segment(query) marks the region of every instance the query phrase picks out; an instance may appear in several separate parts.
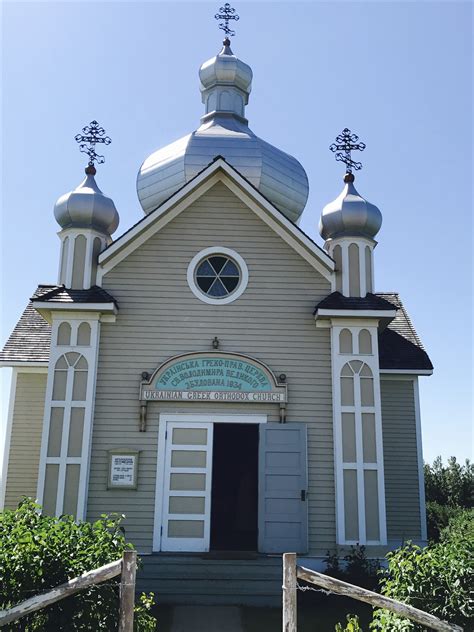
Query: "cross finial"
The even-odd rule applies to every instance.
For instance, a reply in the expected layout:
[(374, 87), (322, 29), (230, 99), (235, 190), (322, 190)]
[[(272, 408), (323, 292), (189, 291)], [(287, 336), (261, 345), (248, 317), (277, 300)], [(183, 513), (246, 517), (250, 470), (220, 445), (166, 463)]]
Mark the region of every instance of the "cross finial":
[(330, 145), (329, 149), (333, 152), (335, 152), (336, 161), (340, 161), (346, 164), (346, 175), (350, 175), (349, 180), (353, 181), (352, 169), (359, 170), (362, 168), (362, 163), (355, 161), (351, 158), (351, 151), (357, 150), (362, 152), (366, 147), (365, 143), (359, 142), (359, 138), (356, 134), (351, 132), (348, 128), (344, 128), (341, 134), (336, 137), (336, 142)]
[(235, 31), (229, 28), (229, 21), (232, 20), (239, 21), (239, 15), (235, 13), (235, 8), (232, 8), (229, 3), (225, 3), (225, 5), (219, 9), (219, 13), (216, 13), (214, 17), (217, 20), (224, 20), (219, 24), (219, 28), (225, 32), (226, 38), (231, 37), (235, 35)]
[(112, 142), (110, 137), (106, 136), (104, 128), (100, 126), (97, 121), (93, 120), (86, 126), (82, 130), (82, 134), (77, 134), (75, 137), (76, 142), (80, 143), (79, 147), (81, 152), (86, 153), (89, 157), (88, 169), (95, 174), (94, 161), (98, 164), (103, 164), (105, 160), (104, 156), (97, 153), (94, 146), (99, 143), (108, 145)]

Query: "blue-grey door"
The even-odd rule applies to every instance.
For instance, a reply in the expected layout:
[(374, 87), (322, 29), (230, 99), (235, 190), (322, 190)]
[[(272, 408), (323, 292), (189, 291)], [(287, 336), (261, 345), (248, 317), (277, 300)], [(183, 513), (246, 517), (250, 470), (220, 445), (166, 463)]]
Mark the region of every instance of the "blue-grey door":
[(274, 553), (291, 552), (304, 553), (308, 550), (307, 503), (307, 466), (306, 425), (298, 423), (279, 424), (275, 423), (260, 424), (259, 463), (259, 552)]

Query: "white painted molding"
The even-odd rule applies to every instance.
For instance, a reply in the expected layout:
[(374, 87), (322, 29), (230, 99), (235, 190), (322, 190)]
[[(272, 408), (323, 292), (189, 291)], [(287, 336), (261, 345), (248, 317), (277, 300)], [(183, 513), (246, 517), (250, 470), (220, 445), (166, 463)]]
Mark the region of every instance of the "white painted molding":
[(34, 372), (34, 369), (37, 369), (37, 372), (47, 372), (48, 362), (32, 362), (10, 361), (0, 361), (0, 368), (15, 368), (28, 370), (30, 372)]
[(15, 403), (17, 379), (18, 372), (16, 368), (13, 368), (12, 371), (10, 389), (10, 395), (7, 419), (7, 423), (5, 431), (3, 456), (2, 475), (0, 493), (0, 511), (3, 511), (5, 502), (6, 490), (10, 452), (10, 448), (13, 420)]
[(392, 319), (396, 317), (396, 310), (349, 310), (327, 309), (323, 309), (319, 308), (314, 318), (329, 317), (341, 317), (364, 318), (378, 318), (376, 319), (388, 318)]
[[(188, 266), (187, 273), (187, 279), (189, 287), (195, 296), (204, 303), (215, 305), (225, 305), (233, 302), (241, 296), (247, 287), (249, 277), (248, 268), (245, 261), (239, 253), (231, 249), (217, 246), (204, 249), (197, 253), (192, 259)], [(195, 272), (197, 267), (202, 260), (213, 255), (225, 255), (236, 261), (241, 273), (241, 277), (237, 289), (225, 297), (221, 298), (214, 298), (207, 295), (197, 286), (195, 278)]]
[(421, 532), (421, 539), (425, 542), (427, 542), (427, 531), (426, 508), (423, 459), (422, 438), (421, 419), (418, 376), (413, 379), (415, 411), (416, 429), (417, 455), (418, 465), (419, 487), (420, 516)]
[(380, 369), (381, 379), (387, 380), (390, 379), (410, 379), (410, 376), (417, 375), (423, 376), (424, 375), (428, 376), (433, 374), (433, 370), (411, 369), (396, 369), (392, 370), (388, 369)]

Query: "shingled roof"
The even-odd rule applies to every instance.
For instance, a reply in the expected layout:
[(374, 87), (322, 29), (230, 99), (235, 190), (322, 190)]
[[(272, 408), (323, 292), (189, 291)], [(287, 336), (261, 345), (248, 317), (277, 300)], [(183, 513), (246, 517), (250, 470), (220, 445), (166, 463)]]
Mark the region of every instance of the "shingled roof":
[[(379, 334), (379, 354), (380, 368), (387, 370), (432, 370), (433, 366), (414, 328), (398, 293), (374, 293), (363, 299), (349, 299), (342, 297), (343, 301), (338, 297), (334, 298), (334, 293), (319, 303), (318, 307), (341, 309), (343, 304), (345, 309), (373, 309), (390, 310), (397, 309), (397, 315), (383, 332)], [(33, 307), (30, 301), (0, 354), (0, 362), (15, 364), (25, 362), (48, 363), (51, 332), (51, 327)], [(112, 296), (97, 286), (88, 290), (68, 290), (62, 286), (50, 285), (39, 285), (31, 300), (62, 302), (115, 302)]]
[(389, 302), (398, 308), (397, 315), (384, 331), (379, 334), (379, 364), (381, 369), (390, 370), (402, 369), (407, 370), (433, 370), (433, 366), (411, 321), (398, 293), (377, 293), (377, 296)]
[(392, 311), (398, 308), (397, 306), (384, 297), (392, 294), (375, 294), (369, 293), (364, 297), (344, 297), (341, 293), (336, 291), (331, 294), (318, 303), (315, 308), (315, 314), (321, 309), (344, 310), (377, 310)]
[(40, 300), (43, 302), (68, 303), (109, 303), (113, 302), (116, 306), (117, 304), (116, 300), (107, 292), (98, 286), (93, 286), (89, 289), (68, 289), (63, 285), (58, 286), (48, 286), (50, 290), (39, 297), (35, 295), (31, 300)]
[[(31, 299), (7, 341), (2, 352), (0, 352), (0, 362), (16, 364), (17, 363), (47, 363), (49, 359), (49, 354), (51, 334), (51, 327), (43, 317), (32, 307)], [(32, 300), (38, 299), (49, 293), (56, 286), (52, 285), (39, 285), (32, 298)]]

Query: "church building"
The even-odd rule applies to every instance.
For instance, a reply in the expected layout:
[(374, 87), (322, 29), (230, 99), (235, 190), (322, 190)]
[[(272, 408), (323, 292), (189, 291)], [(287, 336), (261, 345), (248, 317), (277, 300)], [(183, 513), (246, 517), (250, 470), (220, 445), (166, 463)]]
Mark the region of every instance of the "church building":
[(247, 571), (280, 563), (282, 552), (297, 552), (306, 565), (319, 569), (327, 552), (364, 544), (369, 557), (380, 557), (406, 540), (426, 542), (426, 529), (418, 377), (432, 374), (433, 367), (398, 294), (375, 291), (377, 234), (382, 224), (382, 212), (356, 190), (353, 171), (359, 167), (349, 152), (360, 147), (354, 134), (345, 128), (333, 148), (346, 167), (342, 192), (322, 210), (318, 233), (306, 234), (298, 226), (310, 189), (305, 169), (295, 158), (255, 135), (244, 114), (251, 90), (252, 69), (233, 53), (227, 36), (219, 53), (201, 65), (199, 76), (204, 113), (197, 130), (146, 157), (137, 174), (137, 194), (145, 215), (118, 237), (119, 214), (113, 200), (102, 193), (96, 181), (96, 143), (111, 141), (95, 120), (78, 139), (91, 157), (81, 184), (58, 199), (54, 208), (60, 242), (58, 282), (38, 286), (0, 355), (1, 366), (12, 367), (11, 397), (6, 436), (0, 508), (14, 508), (24, 495), (38, 499), (47, 515), (69, 514), (92, 522), (105, 512), (124, 513), (126, 536), (142, 556), (149, 588), (166, 594), (166, 577), (178, 577), (170, 561), (186, 560), (187, 570), (224, 559), (245, 559)]

